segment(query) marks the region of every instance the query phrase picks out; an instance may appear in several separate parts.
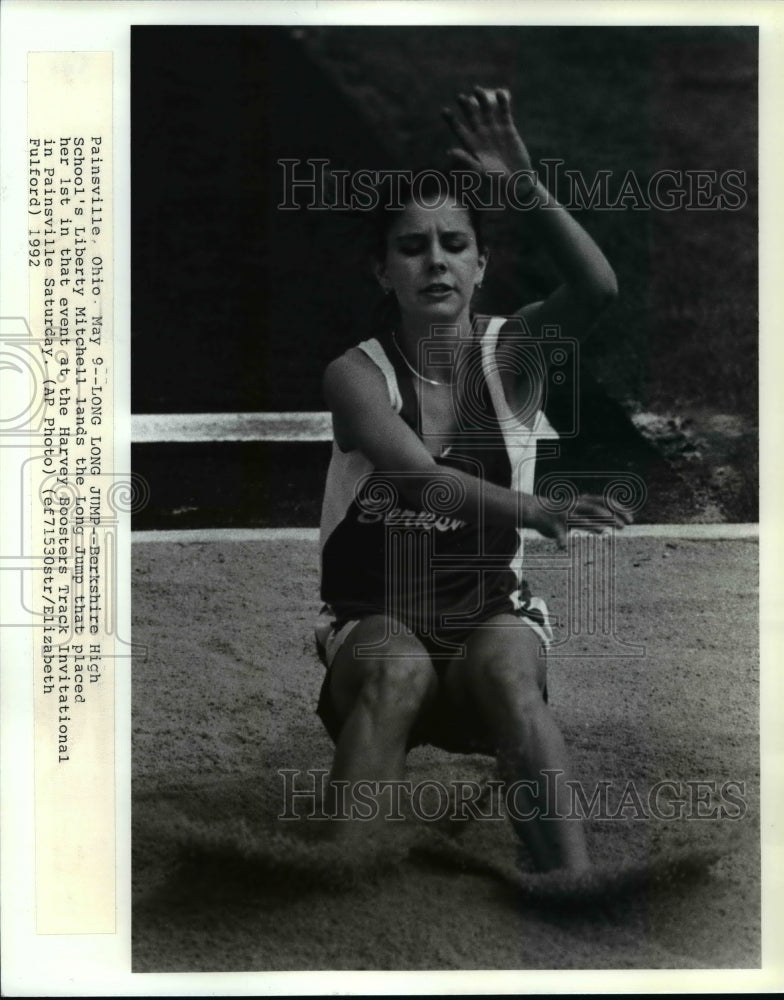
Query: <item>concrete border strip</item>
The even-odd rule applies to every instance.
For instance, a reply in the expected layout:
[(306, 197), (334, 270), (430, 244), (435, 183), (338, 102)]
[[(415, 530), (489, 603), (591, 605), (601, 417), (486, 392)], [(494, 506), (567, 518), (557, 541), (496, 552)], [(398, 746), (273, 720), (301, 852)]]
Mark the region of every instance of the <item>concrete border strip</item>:
[[(317, 528), (284, 527), (280, 528), (231, 528), (133, 531), (131, 535), (132, 543), (174, 542), (183, 544), (187, 543), (293, 541), (318, 542), (319, 532)], [(620, 539), (652, 538), (690, 540), (720, 540), (759, 539), (759, 524), (725, 524), (666, 524), (632, 525), (617, 534)], [(532, 539), (541, 537), (536, 532), (525, 530), (525, 536)]]
[(330, 412), (309, 412), (267, 413), (256, 413), (182, 414), (137, 414), (131, 416), (131, 440), (135, 444), (184, 443), (215, 443), (231, 441), (332, 442), (332, 425)]

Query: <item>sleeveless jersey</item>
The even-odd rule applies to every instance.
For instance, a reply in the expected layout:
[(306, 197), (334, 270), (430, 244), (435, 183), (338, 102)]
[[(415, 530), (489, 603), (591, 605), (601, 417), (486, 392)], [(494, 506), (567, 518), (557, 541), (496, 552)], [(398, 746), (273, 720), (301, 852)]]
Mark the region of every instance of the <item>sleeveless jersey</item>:
[[(342, 452), (334, 441), (323, 502), (320, 533), (321, 557), (321, 596), (339, 620), (357, 619), (372, 613), (385, 613), (418, 632), (435, 634), (446, 629), (467, 629), (497, 613), (522, 606), (523, 531), (486, 523), (481, 517), (471, 523), (454, 509), (460, 490), (459, 480), (449, 470), (460, 470), (517, 491), (533, 492), (537, 440), (558, 437), (539, 408), (525, 414), (513, 413), (503, 391), (496, 348), (505, 317), (492, 317), (481, 336), (466, 346), (463, 373), (470, 391), (459, 422), (459, 440), (434, 459), (444, 475), (422, 492), (422, 509), (411, 509), (393, 482), (376, 471), (360, 450)], [(383, 372), (392, 409), (401, 415), (403, 402), (395, 369), (380, 342), (373, 338), (357, 345)]]

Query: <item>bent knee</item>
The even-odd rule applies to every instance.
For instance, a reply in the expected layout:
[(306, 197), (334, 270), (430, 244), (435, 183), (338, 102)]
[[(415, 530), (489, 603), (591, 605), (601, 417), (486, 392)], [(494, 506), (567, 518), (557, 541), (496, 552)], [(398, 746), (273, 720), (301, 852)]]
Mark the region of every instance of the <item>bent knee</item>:
[(373, 710), (393, 710), (398, 713), (415, 715), (435, 692), (437, 681), (434, 669), (427, 659), (411, 659), (381, 658), (368, 661), (358, 696)]
[(487, 661), (477, 667), (474, 672), (473, 685), (480, 700), (485, 702), (502, 703), (514, 708), (518, 714), (527, 714), (544, 704), (543, 695), (546, 679), (546, 669), (543, 657), (540, 663), (531, 660), (502, 657)]

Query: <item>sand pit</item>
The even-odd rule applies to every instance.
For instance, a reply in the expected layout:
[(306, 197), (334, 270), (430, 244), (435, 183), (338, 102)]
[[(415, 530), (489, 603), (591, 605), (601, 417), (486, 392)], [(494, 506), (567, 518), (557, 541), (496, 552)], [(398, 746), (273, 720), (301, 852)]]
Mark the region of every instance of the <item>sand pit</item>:
[[(642, 818), (634, 801), (614, 819), (593, 817), (587, 828), (594, 859), (615, 880), (607, 894), (514, 868), (515, 840), (505, 820), (403, 824), (399, 841), (382, 853), (346, 851), (321, 837), (313, 822), (277, 820), (284, 807), (282, 769), (327, 769), (332, 747), (314, 712), (323, 670), (312, 649), (312, 622), (318, 611), (316, 549), (310, 540), (133, 543), (133, 639), (148, 651), (133, 664), (133, 963), (135, 971), (744, 968), (760, 964), (757, 544), (753, 538), (730, 541), (623, 537), (618, 540), (614, 588), (615, 634), (574, 633), (549, 662), (550, 701), (569, 746), (575, 772), (589, 791), (605, 780), (611, 813), (619, 811), (625, 787), (632, 781), (644, 808), (655, 782), (670, 780), (687, 801), (681, 818)], [(529, 546), (529, 580), (563, 624), (556, 637), (568, 636), (568, 611), (591, 576), (594, 555), (583, 553), (578, 584), (570, 593), (565, 558), (543, 542)], [(481, 780), (492, 777), (490, 758), (455, 756), (422, 747), (408, 756), (411, 782)]]

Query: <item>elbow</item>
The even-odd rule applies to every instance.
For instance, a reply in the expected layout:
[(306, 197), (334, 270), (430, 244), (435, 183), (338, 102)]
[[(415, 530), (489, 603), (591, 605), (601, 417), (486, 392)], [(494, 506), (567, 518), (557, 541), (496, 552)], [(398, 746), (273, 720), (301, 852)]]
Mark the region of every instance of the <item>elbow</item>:
[(603, 299), (607, 305), (611, 304), (618, 298), (619, 292), (617, 277), (614, 271), (610, 268), (603, 284), (602, 289)]
[(614, 270), (606, 261), (606, 267), (601, 278), (598, 282), (598, 293), (601, 301), (607, 306), (613, 303), (618, 297), (619, 289), (617, 277)]
[(611, 306), (618, 297), (619, 291), (617, 279), (613, 270), (608, 266), (606, 273), (595, 279), (585, 290), (585, 294), (591, 309), (597, 315)]

